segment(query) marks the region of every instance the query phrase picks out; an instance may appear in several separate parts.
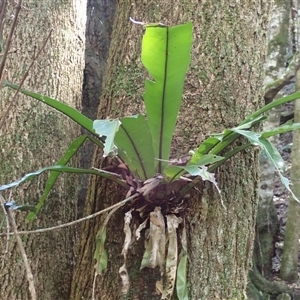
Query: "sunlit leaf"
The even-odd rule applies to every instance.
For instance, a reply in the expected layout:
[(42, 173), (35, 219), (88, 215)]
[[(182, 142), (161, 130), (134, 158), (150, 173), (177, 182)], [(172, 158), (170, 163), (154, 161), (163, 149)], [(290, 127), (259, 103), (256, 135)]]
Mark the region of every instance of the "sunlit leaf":
[[(192, 23), (172, 27), (162, 26), (152, 26), (146, 27), (146, 31), (142, 43), (142, 61), (152, 78), (151, 80), (146, 80), (144, 98), (149, 126), (153, 139), (154, 154), (157, 159), (169, 160), (171, 142), (182, 98), (183, 86), (186, 73), (190, 60), (190, 55), (192, 35)], [(160, 160), (155, 162), (157, 166), (157, 172), (162, 173), (163, 169), (168, 164)]]
[(93, 123), (93, 127), (96, 133), (101, 137), (106, 137), (105, 139), (103, 153), (104, 151), (103, 156), (105, 157), (109, 155), (111, 153), (116, 151), (117, 149), (114, 142), (116, 133), (119, 129), (119, 127), (121, 124), (120, 120), (116, 119), (114, 120), (95, 120)]
[(246, 143), (244, 144), (236, 147), (229, 151), (224, 154), (224, 159), (216, 162), (208, 167), (209, 172), (213, 171), (214, 170), (219, 166), (229, 159), (230, 158), (236, 154), (242, 151), (251, 146), (251, 143)]
[[(235, 130), (240, 130), (249, 129), (255, 125), (265, 120), (267, 116), (261, 116), (259, 115), (253, 118), (246, 121), (241, 122), (241, 124), (234, 128), (230, 129), (225, 129), (221, 134), (215, 134), (211, 137), (207, 138), (206, 140), (202, 142), (198, 149), (194, 152), (190, 161), (189, 164), (197, 164), (201, 157), (208, 153), (216, 155), (222, 151), (237, 139), (240, 135)], [(244, 150), (246, 148), (243, 146), (239, 146), (227, 153), (223, 154), (224, 158), (214, 162), (210, 163), (214, 165), (213, 170), (218, 166), (223, 163), (229, 158), (240, 151)], [(217, 156), (218, 158), (221, 156)]]

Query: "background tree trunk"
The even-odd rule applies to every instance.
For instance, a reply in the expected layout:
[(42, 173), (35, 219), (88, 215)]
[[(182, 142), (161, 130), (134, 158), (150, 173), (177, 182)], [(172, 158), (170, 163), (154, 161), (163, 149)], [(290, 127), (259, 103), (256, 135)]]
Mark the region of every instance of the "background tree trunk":
[[(192, 60), (185, 87), (185, 94), (174, 141), (172, 155), (178, 158), (197, 146), (208, 135), (236, 125), (248, 114), (262, 105), (261, 91), (264, 75), (264, 64), (266, 49), (266, 34), (270, 9), (270, 1), (243, 1), (237, 4), (236, 1), (211, 1), (199, 4), (199, 1), (168, 1), (158, 4), (153, 1), (119, 1), (116, 13), (109, 59), (97, 118), (116, 117), (133, 114), (144, 111), (142, 97), (145, 72), (140, 62), (141, 39), (144, 28), (128, 22), (129, 17), (146, 22), (159, 22), (172, 25), (193, 21), (194, 32), (193, 39)], [(208, 184), (197, 187), (200, 193), (193, 191), (187, 204), (186, 217), (188, 229), (189, 285), (190, 299), (246, 299), (245, 290), (248, 269), (251, 261), (257, 199), (256, 187), (257, 181), (257, 155), (253, 149), (239, 154), (218, 170), (217, 176), (226, 210), (222, 205), (218, 193)], [(128, 207), (115, 213), (108, 226), (106, 247), (109, 259), (108, 268), (104, 275), (99, 275), (95, 281), (95, 299), (120, 299), (121, 287), (118, 270), (123, 263), (120, 255), (124, 239), (123, 230), (123, 216)], [(73, 280), (71, 299), (91, 298), (95, 273), (93, 257), (95, 237), (101, 223), (100, 218), (85, 223), (82, 228), (82, 235), (79, 247), (78, 261)], [(155, 288), (158, 270), (139, 270), (143, 251), (143, 241), (133, 244), (128, 260), (131, 283), (128, 299), (160, 299)], [(124, 198), (124, 193), (106, 180), (92, 177), (86, 205), (86, 214), (102, 209)], [(102, 152), (96, 150), (93, 166), (102, 165)]]
[[(264, 151), (260, 152), (260, 174), (259, 195), (260, 199), (258, 209), (256, 225), (256, 235), (254, 251), (254, 261), (262, 275), (269, 280), (272, 275), (272, 259), (274, 252), (274, 236), (278, 229), (277, 211), (274, 204), (273, 199), (275, 176), (275, 168), (268, 158)], [(268, 51), (268, 57), (266, 63), (266, 68), (265, 89), (268, 90), (270, 84), (274, 83), (277, 79), (282, 77), (286, 70), (286, 64), (288, 60), (288, 53), (292, 54), (289, 48), (291, 36), (290, 33), (290, 1), (278, 1), (274, 3), (268, 38), (269, 42)], [(280, 122), (281, 107), (277, 107), (268, 113), (268, 118), (263, 125), (264, 130), (278, 127)], [(269, 139), (275, 144), (278, 142), (278, 135)], [(279, 92), (274, 99), (279, 98), (283, 96), (283, 92)], [(267, 103), (273, 101), (273, 99), (267, 99)]]
[[(54, 29), (44, 50), (35, 63), (24, 85), (25, 88), (59, 99), (80, 110), (80, 105), (84, 60), (84, 56), (86, 5), (84, 0), (70, 1), (49, 0), (41, 1), (27, 1), (22, 1), (22, 7), (13, 41), (12, 48), (17, 52), (10, 54), (6, 66), (7, 71), (5, 79), (19, 84), (31, 61), (43, 44), (51, 29)], [(0, 185), (19, 178), (30, 171), (34, 171), (42, 167), (55, 164), (67, 148), (68, 144), (81, 133), (79, 127), (62, 115), (35, 100), (20, 95), (6, 115), (6, 111), (12, 100), (13, 91), (6, 88), (0, 90), (0, 119), (5, 118), (4, 123), (0, 130), (1, 155), (0, 162)], [(35, 285), (38, 291), (38, 299), (48, 300), (59, 299), (67, 299), (69, 295), (70, 284), (75, 258), (76, 231), (74, 227), (38, 235), (22, 237), (34, 275)], [(77, 194), (77, 178), (61, 176), (47, 201), (38, 218), (29, 228), (43, 228), (76, 218)], [(2, 236), (0, 242), (1, 255), (0, 274), (0, 289), (1, 299), (28, 299), (28, 290), (23, 263), (13, 237), (8, 241)], [(13, 198), (19, 204), (27, 203), (36, 204), (42, 194), (47, 175), (25, 184), (13, 191)], [(9, 5), (6, 13), (4, 38), (6, 38), (16, 8)], [(18, 216), (20, 229), (25, 228), (25, 213)], [(8, 253), (5, 253), (7, 241), (9, 246)], [(4, 197), (8, 200), (10, 195), (5, 192)], [(77, 159), (71, 163), (76, 166)], [(16, 2), (8, 1), (10, 5)], [(2, 224), (4, 231), (6, 226)]]
[[(291, 195), (289, 199), (287, 218), (286, 228), (284, 236), (284, 245), (282, 258), (282, 262), (280, 270), (280, 277), (290, 283), (297, 282), (298, 278), (299, 239), (300, 231), (299, 232), (300, 222), (300, 204)], [(293, 193), (300, 199), (300, 187), (299, 183), (300, 177), (300, 131), (298, 130), (293, 133), (292, 160), (292, 165), (290, 173)], [(300, 123), (300, 100), (295, 101), (294, 116), (294, 122)], [(296, 47), (298, 52), (300, 50), (299, 41), (300, 36), (299, 32), (300, 26), (300, 18), (298, 14), (295, 21), (297, 30), (295, 30), (297, 43)], [(299, 90), (300, 86), (300, 71), (298, 70), (296, 74), (296, 90)], [(296, 12), (300, 7), (299, 1), (294, 1)]]
[[(85, 58), (84, 80), (83, 84), (82, 103), (82, 113), (93, 120), (96, 119), (102, 87), (103, 79), (107, 61), (110, 43), (115, 10), (116, 6), (116, 0), (88, 0), (87, 7), (87, 12)], [(80, 150), (80, 165), (84, 168), (90, 168), (91, 166), (94, 149), (93, 143), (87, 140)], [(87, 191), (88, 181), (88, 176), (80, 176), (79, 206), (78, 209), (79, 216), (82, 216)], [(82, 128), (82, 132), (85, 133), (85, 132)]]
[[(291, 283), (297, 282), (298, 278), (298, 269), (299, 247), (299, 239), (300, 231), (299, 233), (300, 221), (300, 204), (290, 195), (288, 210), (286, 228), (284, 236), (284, 245), (282, 258), (282, 262), (280, 270), (280, 276), (282, 279)], [(291, 175), (292, 189), (294, 193), (299, 199), (300, 195), (300, 187), (299, 183), (300, 173), (300, 161), (299, 157), (300, 141), (300, 131), (298, 130), (293, 133), (292, 160)], [(294, 116), (294, 122), (300, 123), (300, 102), (298, 99), (295, 103)], [(297, 79), (297, 85), (299, 88), (299, 72), (298, 70)]]

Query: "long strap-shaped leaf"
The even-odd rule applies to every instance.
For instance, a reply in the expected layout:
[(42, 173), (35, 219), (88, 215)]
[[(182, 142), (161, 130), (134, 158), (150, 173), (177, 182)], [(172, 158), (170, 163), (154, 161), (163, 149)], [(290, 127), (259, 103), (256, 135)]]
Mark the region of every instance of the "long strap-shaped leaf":
[(270, 161), (276, 169), (280, 179), (283, 184), (291, 194), (296, 201), (300, 203), (300, 201), (293, 192), (290, 187), (290, 182), (287, 178), (282, 175), (282, 172), (285, 171), (285, 164), (280, 154), (273, 144), (271, 143), (265, 138), (261, 134), (249, 131), (234, 129), (235, 131), (236, 132), (248, 138), (249, 142), (254, 145), (259, 145), (265, 152)]
[(140, 115), (134, 115), (136, 116), (125, 117), (120, 120), (122, 124), (121, 125), (115, 137), (115, 142), (118, 148), (118, 154), (123, 161), (127, 164), (132, 173), (137, 175), (140, 179), (145, 180), (150, 178), (155, 175), (154, 166), (154, 156), (152, 140), (148, 124), (144, 116)]
[[(155, 26), (147, 26), (142, 45), (142, 62), (152, 77), (154, 81), (146, 80), (144, 98), (149, 126), (153, 139), (154, 154), (157, 159), (169, 160), (171, 142), (181, 102), (185, 76), (190, 60), (190, 54), (192, 35), (192, 23), (185, 24), (173, 27)], [(166, 167), (167, 163), (160, 160), (156, 161), (157, 167), (156, 171), (162, 173), (163, 169)]]

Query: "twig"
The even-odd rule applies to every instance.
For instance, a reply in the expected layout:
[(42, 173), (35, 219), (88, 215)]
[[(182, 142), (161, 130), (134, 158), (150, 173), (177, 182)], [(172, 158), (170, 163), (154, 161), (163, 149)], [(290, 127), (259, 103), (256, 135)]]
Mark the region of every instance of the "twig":
[[(100, 211), (90, 215), (74, 221), (51, 227), (40, 229), (29, 231), (19, 231), (18, 234), (21, 235), (40, 233), (51, 231), (58, 229), (60, 229), (74, 225), (79, 223), (96, 217), (112, 209), (117, 208), (118, 208), (131, 200), (132, 200), (140, 195), (141, 194), (137, 193), (111, 206)], [(7, 234), (1, 233), (0, 236), (4, 236)], [(9, 234), (12, 235), (12, 233)]]
[(266, 104), (271, 103), (278, 92), (285, 86), (294, 78), (297, 71), (300, 67), (300, 53), (298, 52), (296, 53), (295, 53), (291, 62), (290, 62), (289, 66), (283, 76), (277, 80), (273, 82), (272, 82), (266, 86), (265, 93), (264, 97)]
[[(29, 289), (31, 297), (32, 300), (37, 300), (36, 292), (34, 284), (34, 278), (31, 269), (22, 241), (18, 232), (16, 223), (13, 215), (10, 209), (8, 207), (7, 212), (8, 218), (14, 234), (16, 238), (17, 244), (21, 254), (24, 264), (26, 272), (26, 276), (29, 284)], [(1, 202), (5, 201), (1, 194), (0, 196), (1, 198)]]
[(24, 264), (26, 272), (27, 279), (29, 284), (29, 289), (31, 296), (32, 300), (37, 300), (36, 292), (34, 284), (34, 279), (29, 262), (21, 239), (19, 235), (17, 230), (17, 226), (13, 215), (10, 209), (8, 208), (7, 210), (11, 226), (17, 241), (18, 247), (21, 253), (21, 254)]
[[(3, 77), (3, 73), (5, 64), (8, 54), (12, 40), (13, 35), (16, 28), (18, 17), (19, 13), (21, 9), (22, 0), (19, 0), (17, 5), (14, 17), (13, 23), (10, 30), (6, 43), (4, 54), (0, 65), (0, 77), (1, 81)], [(5, 12), (3, 9), (1, 12), (1, 18), (3, 15), (3, 22), (4, 20), (4, 16)], [(1, 30), (3, 30), (3, 28), (4, 24), (1, 25)], [(4, 8), (5, 10), (6, 3), (4, 3)]]
[[(17, 90), (14, 95), (13, 99), (11, 100), (9, 105), (2, 118), (0, 122), (0, 129), (1, 129), (12, 106), (16, 101), (17, 96), (22, 86), (28, 75), (30, 70), (37, 59), (45, 47), (52, 33), (53, 29), (51, 29), (48, 35), (41, 48), (35, 57), (33, 57), (32, 61), (24, 75), (21, 81)], [(0, 74), (1, 76), (1, 72)]]

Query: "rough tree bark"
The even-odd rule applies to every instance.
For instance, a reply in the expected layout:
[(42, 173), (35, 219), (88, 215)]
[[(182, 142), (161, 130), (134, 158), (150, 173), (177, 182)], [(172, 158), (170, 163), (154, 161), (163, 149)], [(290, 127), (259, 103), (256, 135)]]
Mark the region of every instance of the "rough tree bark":
[[(173, 156), (178, 158), (197, 146), (206, 136), (237, 124), (248, 114), (262, 105), (262, 87), (264, 75), (264, 63), (267, 45), (266, 38), (271, 1), (202, 1), (165, 1), (161, 3), (147, 1), (119, 1), (117, 8), (107, 70), (104, 82), (104, 87), (97, 118), (116, 117), (143, 112), (142, 96), (145, 73), (140, 61), (141, 39), (143, 32), (142, 27), (134, 25), (128, 21), (129, 17), (148, 22), (160, 22), (171, 25), (193, 21), (193, 37), (192, 62), (188, 73), (182, 107), (173, 145)], [(226, 210), (222, 206), (219, 195), (209, 184), (201, 185), (192, 193), (187, 205), (186, 216), (188, 231), (188, 248), (189, 266), (188, 275), (190, 299), (246, 299), (245, 290), (247, 279), (247, 272), (251, 262), (257, 199), (256, 187), (257, 181), (257, 153), (252, 149), (235, 156), (216, 172)], [(124, 210), (115, 213), (108, 226), (106, 247), (109, 259), (107, 272), (97, 276), (95, 282), (95, 299), (121, 299), (118, 269), (123, 263), (120, 255), (123, 243), (123, 222)], [(93, 257), (95, 237), (101, 223), (101, 218), (84, 223), (72, 287), (71, 299), (91, 299), (95, 271)], [(142, 255), (143, 241), (133, 244), (128, 260), (131, 283), (130, 293), (123, 299), (161, 299), (154, 289), (157, 278), (157, 270), (139, 270)], [(124, 193), (108, 181), (94, 177), (91, 178), (85, 213), (88, 214), (108, 206), (124, 198)], [(102, 165), (102, 151), (95, 151), (93, 166), (98, 167)]]
[[(23, 0), (18, 22), (11, 49), (17, 50), (10, 54), (6, 66), (5, 79), (19, 84), (31, 61), (43, 44), (52, 28), (52, 34), (42, 54), (38, 57), (24, 85), (25, 88), (59, 99), (79, 109), (80, 105), (84, 62), (84, 36), (86, 13), (86, 4), (84, 0), (70, 1), (48, 0), (42, 1)], [(67, 118), (35, 100), (19, 95), (18, 99), (5, 114), (12, 100), (13, 91), (3, 87), (0, 91), (0, 121), (5, 118), (0, 131), (0, 185), (20, 178), (25, 174), (56, 163), (72, 140), (80, 134), (80, 128)], [(33, 272), (38, 299), (68, 299), (71, 277), (74, 264), (76, 236), (75, 227), (55, 232), (23, 237), (24, 244)], [(76, 218), (77, 193), (77, 178), (61, 176), (35, 223), (26, 228), (42, 228), (55, 225)], [(6, 237), (1, 236), (0, 241), (0, 289), (1, 299), (20, 300), (29, 298), (24, 266), (14, 238), (10, 237), (8, 253), (5, 252), (7, 243)], [(44, 189), (47, 175), (21, 186), (13, 191), (13, 198), (19, 204), (27, 203), (36, 204)], [(15, 12), (15, 1), (9, 1), (5, 21), (4, 39), (6, 39)], [(25, 228), (25, 214), (18, 214), (19, 230)], [(4, 222), (0, 231), (5, 232), (6, 226)], [(2, 195), (8, 200), (10, 194), (6, 193)], [(76, 159), (72, 162), (76, 165)], [(1, 220), (3, 215), (1, 210)]]
[[(84, 77), (82, 97), (82, 113), (93, 120), (97, 118), (97, 110), (102, 89), (102, 84), (107, 61), (111, 37), (114, 16), (116, 5), (116, 0), (88, 0), (87, 7), (86, 39), (85, 54), (85, 62)], [(90, 141), (86, 141), (80, 152), (80, 165), (84, 168), (90, 168), (92, 160), (94, 147)], [(79, 204), (78, 209), (79, 216), (82, 216), (87, 190), (88, 180), (88, 176), (81, 176), (80, 179)], [(86, 132), (82, 129), (83, 133)]]

